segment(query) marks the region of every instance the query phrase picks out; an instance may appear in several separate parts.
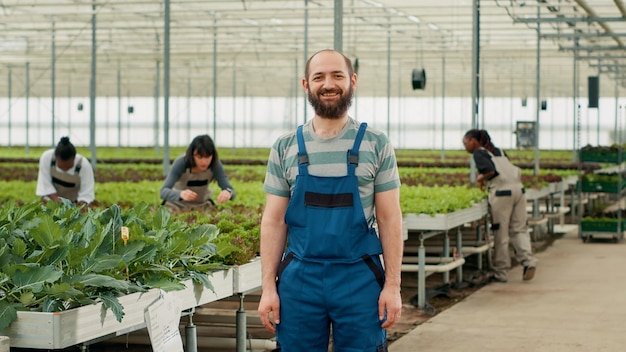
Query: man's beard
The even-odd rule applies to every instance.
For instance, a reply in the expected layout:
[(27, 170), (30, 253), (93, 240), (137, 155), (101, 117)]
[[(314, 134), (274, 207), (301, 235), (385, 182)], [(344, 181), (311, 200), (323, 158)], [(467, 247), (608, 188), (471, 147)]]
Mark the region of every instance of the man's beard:
[[(344, 94), (344, 92), (338, 89), (320, 89), (315, 95), (310, 89), (308, 92), (308, 99), (318, 116), (331, 119), (339, 119), (346, 113), (351, 105), (353, 94), (352, 84), (350, 86), (348, 92)], [(337, 103), (330, 105), (323, 103), (319, 96), (328, 92), (340, 92), (340, 97)]]

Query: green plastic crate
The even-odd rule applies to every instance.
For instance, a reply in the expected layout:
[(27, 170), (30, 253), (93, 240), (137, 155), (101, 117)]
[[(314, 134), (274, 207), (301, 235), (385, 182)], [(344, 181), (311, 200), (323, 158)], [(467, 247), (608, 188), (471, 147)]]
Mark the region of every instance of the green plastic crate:
[[(581, 222), (581, 230), (584, 232), (618, 232), (618, 223), (617, 219), (613, 220), (601, 220), (603, 221), (595, 220), (585, 220), (584, 218)], [(621, 222), (621, 230), (624, 231), (626, 226), (626, 220), (622, 219)]]
[(597, 162), (612, 163), (616, 163), (620, 162), (619, 150), (580, 150), (580, 160), (583, 162)]
[(621, 190), (618, 186), (618, 180), (613, 181), (599, 180), (590, 180), (582, 178), (582, 192), (595, 192), (614, 193), (618, 193), (626, 187), (626, 180), (622, 180), (621, 185)]

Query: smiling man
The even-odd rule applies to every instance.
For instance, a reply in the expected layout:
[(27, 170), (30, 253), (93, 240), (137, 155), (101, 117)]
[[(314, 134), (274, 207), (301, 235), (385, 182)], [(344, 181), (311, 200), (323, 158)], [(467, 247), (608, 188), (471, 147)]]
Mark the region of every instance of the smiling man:
[(308, 59), (302, 84), (315, 111), (314, 119), (279, 138), (271, 148), (265, 181), (266, 203), (261, 225), (262, 295), (258, 309), (263, 323), (268, 330), (275, 332), (282, 352), (327, 352), (331, 327), (335, 351), (387, 351), (386, 329), (396, 323), (401, 315), (400, 275), (403, 248), (401, 211), (399, 201), (400, 182), (394, 150), (386, 135), (347, 115), (358, 80), (349, 59), (337, 51), (321, 50)]

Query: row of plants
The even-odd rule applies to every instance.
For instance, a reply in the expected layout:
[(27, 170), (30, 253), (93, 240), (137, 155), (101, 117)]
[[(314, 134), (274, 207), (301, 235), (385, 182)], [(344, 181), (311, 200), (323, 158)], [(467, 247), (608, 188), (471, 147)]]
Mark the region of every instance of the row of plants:
[[(67, 203), (40, 203), (35, 195), (36, 166), (26, 164), (4, 163), (0, 165), (0, 175), (12, 175), (0, 189), (0, 240), (2, 244), (0, 254), (0, 329), (10, 325), (19, 310), (32, 310), (46, 312), (61, 311), (101, 301), (120, 321), (125, 313), (117, 298), (121, 295), (156, 288), (167, 290), (181, 289), (184, 281), (192, 280), (211, 290), (206, 273), (227, 266), (246, 263), (259, 254), (259, 229), (265, 198), (262, 188), (265, 165), (225, 165), (238, 196), (235, 200), (199, 211), (177, 214), (170, 213), (161, 206), (158, 194), (164, 177), (161, 166), (147, 163), (123, 164), (101, 164), (96, 171), (96, 202), (85, 208), (77, 208)], [(404, 213), (428, 214), (447, 213), (469, 207), (485, 198), (485, 191), (468, 185), (470, 170), (423, 169), (401, 168), (401, 206)], [(120, 236), (122, 226), (129, 229), (130, 237), (126, 239)], [(217, 185), (211, 184), (213, 191), (218, 192)], [(436, 178), (434, 182), (427, 181), (427, 177)]]
[(99, 209), (78, 207), (68, 202), (33, 202), (22, 204), (7, 202), (0, 209), (0, 330), (9, 326), (17, 317), (17, 311), (55, 312), (100, 302), (121, 322), (125, 310), (117, 298), (122, 295), (157, 288), (168, 291), (185, 289), (184, 281), (191, 280), (209, 290), (213, 289), (207, 273), (226, 266), (222, 259), (237, 249), (233, 244), (218, 240), (218, 226), (206, 223), (190, 224), (174, 216), (162, 207), (154, 208), (142, 202), (124, 210), (115, 204)]
[[(444, 167), (465, 167), (469, 164), (470, 156), (465, 150), (446, 150), (443, 155), (440, 150), (429, 150), (397, 149), (396, 154), (399, 165), (411, 167), (421, 166)], [(122, 148), (108, 147), (98, 147), (96, 154), (98, 165), (123, 164), (134, 164), (141, 163), (155, 165), (162, 165), (164, 152), (163, 148), (147, 147), (126, 147)], [(219, 150), (220, 158), (228, 164), (264, 165), (269, 154), (269, 148), (223, 148)], [(38, 158), (49, 147), (31, 147), (26, 151), (24, 147), (15, 146), (0, 148), (0, 161), (5, 162), (10, 161), (36, 163)], [(563, 150), (540, 150), (539, 155), (540, 168), (561, 168), (576, 169), (576, 165), (573, 160), (571, 151)], [(522, 167), (532, 168), (535, 159), (534, 150), (512, 150), (506, 152), (513, 163)], [(168, 154), (171, 160), (184, 153), (185, 147), (170, 147)], [(77, 147), (77, 152), (91, 159), (92, 153), (88, 147)]]
[[(10, 325), (20, 310), (48, 312), (60, 311), (98, 302), (113, 312), (118, 320), (123, 319), (124, 309), (116, 298), (121, 295), (157, 288), (169, 291), (185, 288), (183, 282), (190, 279), (212, 289), (206, 273), (230, 265), (245, 263), (259, 254), (259, 227), (264, 193), (251, 191), (260, 188), (260, 184), (252, 185), (250, 190), (240, 183), (240, 193), (247, 194), (230, 204), (188, 213), (172, 214), (159, 205), (142, 202), (121, 206), (116, 203), (77, 209), (72, 203), (7, 201), (0, 209), (1, 272), (0, 277), (0, 330)], [(420, 213), (439, 213), (466, 207), (481, 199), (481, 190), (464, 187), (444, 187), (436, 191), (431, 187), (415, 187), (403, 186), (402, 192), (414, 201), (403, 205), (408, 211)], [(453, 205), (435, 204), (435, 199), (454, 199)], [(121, 227), (127, 227), (130, 235), (127, 239), (121, 236)]]
[[(438, 167), (398, 167), (402, 183), (410, 185), (464, 185), (468, 184), (471, 171), (469, 167), (458, 168)], [(121, 182), (162, 181), (165, 177), (162, 165), (140, 163), (136, 164), (101, 164), (94, 172), (97, 183)], [(522, 180), (528, 188), (540, 188), (551, 182), (558, 182), (562, 178), (578, 174), (576, 170), (550, 169), (541, 170), (540, 174), (535, 176), (532, 169), (523, 169)], [(33, 181), (37, 179), (38, 168), (37, 164), (28, 164), (13, 162), (0, 163), (0, 180), (7, 181), (17, 180), (28, 181)], [(266, 165), (238, 165), (224, 164), (225, 169), (230, 179), (246, 182), (264, 181)]]

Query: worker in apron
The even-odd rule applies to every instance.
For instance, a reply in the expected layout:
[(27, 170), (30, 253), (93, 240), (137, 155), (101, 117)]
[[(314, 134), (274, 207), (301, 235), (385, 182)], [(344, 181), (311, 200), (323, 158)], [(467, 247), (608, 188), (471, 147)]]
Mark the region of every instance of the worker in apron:
[[(508, 271), (511, 266), (511, 257), (509, 253), (509, 244), (513, 247), (516, 260), (523, 266), (523, 280), (531, 280), (535, 274), (537, 259), (533, 257), (530, 236), (528, 232), (525, 190), (521, 181), (521, 169), (510, 162), (503, 152), (492, 145), (488, 133), (483, 130), (469, 130), (464, 137), (464, 143), (466, 150), (472, 154), (478, 170), (479, 174), (476, 180), (480, 186), (485, 185), (488, 191), (488, 201), (492, 224), (491, 228), (494, 241), (494, 258), (492, 266), (493, 273), (492, 281), (501, 282), (508, 282)], [(484, 146), (489, 146), (492, 151), (487, 150)]]
[(94, 172), (89, 160), (77, 152), (75, 147), (67, 136), (63, 136), (60, 140), (55, 148), (49, 149), (43, 152), (39, 159), (39, 167), (35, 192), (37, 196), (40, 196), (42, 201), (46, 202), (51, 200), (60, 202), (64, 199), (79, 205), (86, 205), (95, 201), (95, 185)]
[[(235, 193), (218, 155), (217, 149), (213, 141), (207, 134), (196, 136), (187, 148), (184, 155), (177, 157), (172, 164), (171, 168), (160, 190), (161, 204), (173, 212), (200, 211), (213, 208), (216, 202), (224, 203), (235, 198)], [(215, 179), (221, 190), (213, 201), (213, 193), (209, 185)]]

